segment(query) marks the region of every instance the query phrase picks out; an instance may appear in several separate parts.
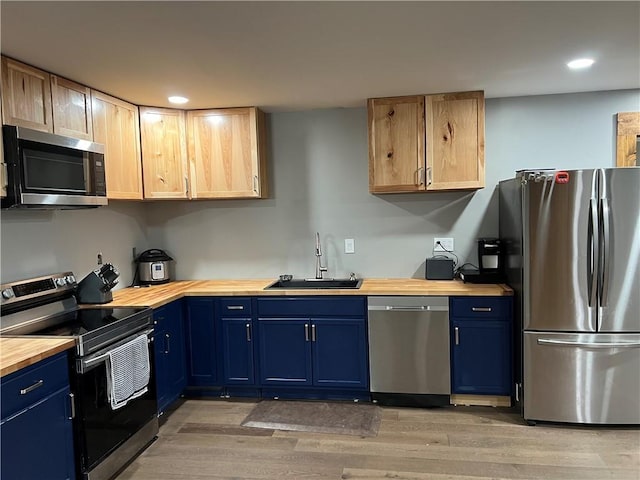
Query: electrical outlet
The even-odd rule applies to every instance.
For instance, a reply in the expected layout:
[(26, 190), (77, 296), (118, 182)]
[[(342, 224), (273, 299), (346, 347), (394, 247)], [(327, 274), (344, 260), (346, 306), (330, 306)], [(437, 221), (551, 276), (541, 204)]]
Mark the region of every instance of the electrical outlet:
[(354, 239), (344, 239), (344, 250), (345, 254), (351, 254), (355, 253), (355, 244)]
[(454, 239), (446, 237), (442, 238), (435, 237), (434, 240), (433, 252), (443, 252), (450, 251), (448, 252), (454, 251)]

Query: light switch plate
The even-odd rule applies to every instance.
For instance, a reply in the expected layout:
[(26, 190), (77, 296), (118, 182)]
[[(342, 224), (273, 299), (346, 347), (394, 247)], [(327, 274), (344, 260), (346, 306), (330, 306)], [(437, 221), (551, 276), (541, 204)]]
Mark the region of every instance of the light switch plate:
[(351, 254), (355, 253), (355, 244), (354, 239), (345, 239), (344, 242), (344, 250), (345, 254)]

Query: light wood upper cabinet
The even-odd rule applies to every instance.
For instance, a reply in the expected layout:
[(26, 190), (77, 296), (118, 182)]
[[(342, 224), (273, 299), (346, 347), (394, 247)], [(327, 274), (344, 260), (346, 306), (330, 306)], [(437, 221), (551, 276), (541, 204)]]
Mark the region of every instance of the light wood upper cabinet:
[(118, 99), (97, 91), (91, 91), (93, 133), (95, 142), (104, 144), (107, 193), (108, 199), (143, 199), (140, 141), (139, 118), (138, 107)]
[(369, 188), (371, 193), (393, 193), (484, 188), (484, 93), (480, 91), (420, 96), (368, 99), (369, 152)]
[(187, 162), (185, 116), (185, 112), (180, 110), (145, 107), (140, 107), (140, 125), (144, 194), (144, 198), (159, 199), (181, 199), (188, 198), (189, 190)]
[(426, 190), (478, 189), (484, 187), (485, 176), (484, 165), (484, 94), (480, 91), (474, 92), (451, 93), (426, 96), (426, 136), (427, 140), (426, 157), (427, 161)]
[(266, 196), (267, 192), (264, 132), (264, 114), (259, 109), (252, 107), (209, 110), (187, 111), (187, 128), (191, 186), (191, 198), (261, 198)]
[(55, 75), (51, 75), (51, 93), (53, 108), (53, 117), (54, 133), (61, 135), (88, 140), (93, 140), (92, 119), (91, 111), (92, 107), (90, 88), (85, 86)]
[(2, 64), (2, 105), (3, 123), (13, 125), (21, 126), (45, 132), (53, 133), (53, 126), (52, 103), (50, 83), (50, 75), (46, 72), (3, 56), (1, 60)]
[(425, 163), (424, 140), (424, 96), (408, 96), (404, 97), (368, 99), (369, 155), (369, 190), (373, 193), (408, 192), (424, 191), (424, 171)]

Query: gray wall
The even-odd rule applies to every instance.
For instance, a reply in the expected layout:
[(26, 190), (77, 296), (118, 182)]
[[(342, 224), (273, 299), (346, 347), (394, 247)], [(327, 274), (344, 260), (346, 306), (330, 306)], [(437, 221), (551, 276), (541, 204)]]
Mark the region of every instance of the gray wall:
[(0, 233), (0, 281), (5, 282), (70, 270), (81, 278), (97, 266), (97, 253), (101, 251), (105, 262), (113, 263), (121, 272), (120, 286), (126, 286), (131, 283), (133, 270), (131, 265), (133, 245), (140, 249), (147, 248), (147, 237), (143, 204), (128, 202), (112, 202), (109, 206), (86, 210), (42, 211), (9, 211), (5, 210), (0, 213), (1, 228)]
[[(95, 266), (95, 254), (100, 251), (122, 271), (122, 286), (131, 281), (131, 248), (165, 248), (176, 260), (177, 279), (272, 278), (287, 272), (301, 278), (314, 275), (314, 233), (319, 230), (330, 276), (341, 277), (352, 271), (363, 277), (424, 277), (424, 259), (432, 254), (433, 236), (450, 236), (455, 238), (455, 250), (461, 261), (476, 262), (475, 237), (497, 235), (498, 227), (496, 185), (499, 180), (511, 177), (516, 169), (535, 167), (584, 168), (615, 165), (615, 112), (640, 110), (640, 90), (492, 99), (486, 101), (486, 189), (474, 192), (374, 195), (368, 194), (367, 118), (365, 109), (333, 109), (268, 115), (271, 198), (265, 200), (217, 201), (115, 202), (98, 210), (49, 212), (1, 212), (1, 279), (5, 281), (71, 268), (80, 276)], [(356, 254), (343, 254), (343, 238), (355, 238)]]

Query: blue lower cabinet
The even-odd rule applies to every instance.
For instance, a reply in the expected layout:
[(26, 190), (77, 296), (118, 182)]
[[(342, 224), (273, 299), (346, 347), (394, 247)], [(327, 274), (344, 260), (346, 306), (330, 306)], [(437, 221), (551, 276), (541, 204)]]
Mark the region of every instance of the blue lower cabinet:
[(458, 394), (480, 394), (511, 395), (511, 335), (510, 322), (505, 320), (475, 319), (453, 319), (451, 323), (452, 381), (452, 392)]
[(311, 349), (311, 328), (309, 320), (299, 319), (283, 319), (269, 318), (267, 319), (259, 319), (259, 357), (260, 381), (261, 385), (300, 386), (312, 386)]
[(312, 335), (312, 348), (313, 382), (315, 386), (364, 389), (368, 388), (368, 377), (366, 331), (364, 319), (311, 319)]
[[(68, 374), (68, 366), (66, 354), (61, 354), (2, 378), (3, 411), (0, 421), (0, 478), (5, 479), (37, 480), (44, 479), (75, 479), (75, 469), (71, 412), (71, 404)], [(28, 404), (11, 401), (17, 395)], [(52, 385), (58, 385), (57, 390), (52, 393), (48, 387)], [(10, 412), (9, 408), (19, 405), (19, 410)], [(24, 395), (19, 392), (33, 388)]]
[(154, 310), (154, 353), (156, 372), (156, 381), (158, 404), (158, 413), (162, 412), (182, 394), (187, 382), (186, 367), (183, 313), (183, 302), (179, 300)]
[(218, 334), (215, 319), (216, 312), (215, 307), (217, 301), (213, 298), (195, 298), (187, 298), (186, 309), (186, 332), (187, 386), (192, 387), (206, 387), (220, 385), (220, 380), (218, 360)]
[(242, 385), (251, 386), (255, 385), (254, 358), (255, 329), (251, 318), (221, 318), (222, 338), (223, 381), (225, 385)]

